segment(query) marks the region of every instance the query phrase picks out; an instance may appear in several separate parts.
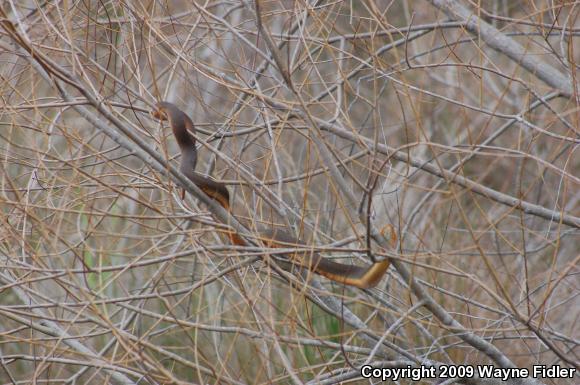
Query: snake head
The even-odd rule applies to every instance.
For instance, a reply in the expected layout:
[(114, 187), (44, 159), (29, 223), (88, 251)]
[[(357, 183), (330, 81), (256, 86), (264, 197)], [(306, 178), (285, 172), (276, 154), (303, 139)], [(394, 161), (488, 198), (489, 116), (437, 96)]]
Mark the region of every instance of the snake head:
[(161, 102), (156, 104), (156, 109), (151, 111), (151, 115), (155, 118), (161, 120), (168, 120), (168, 118), (166, 110), (163, 102)]

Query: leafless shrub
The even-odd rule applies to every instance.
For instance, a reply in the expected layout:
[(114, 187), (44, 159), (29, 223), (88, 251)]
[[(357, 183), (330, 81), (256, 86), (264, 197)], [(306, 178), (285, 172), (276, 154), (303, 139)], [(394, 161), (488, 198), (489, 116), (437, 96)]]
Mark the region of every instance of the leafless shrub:
[[(502, 368), (554, 365), (578, 369), (578, 277), (579, 182), (578, 9), (578, 2), (468, 1), (271, 1), (31, 2), (32, 7), (9, 0), (2, 3), (0, 46), (2, 82), (0, 152), (2, 156), (0, 258), (0, 377), (2, 384), (330, 383), (360, 381), (362, 365), (389, 368), (487, 363)], [(391, 258), (393, 267), (377, 288), (365, 290), (339, 285), (311, 274), (275, 269), (272, 249), (230, 246), (227, 231), (253, 232), (261, 221), (289, 226), (311, 249), (352, 264), (368, 264), (371, 258)], [(232, 185), (235, 220), (193, 188), (175, 168), (176, 147), (168, 129), (148, 115), (157, 100), (171, 100), (186, 111), (197, 125), (201, 156), (198, 169)], [(510, 383), (573, 383), (575, 378), (524, 378)], [(380, 230), (391, 223), (398, 232), (398, 246), (392, 249)], [(499, 381), (476, 376), (446, 382), (494, 383)], [(179, 191), (184, 187), (190, 192), (184, 201)], [(427, 384), (446, 380), (423, 378)]]

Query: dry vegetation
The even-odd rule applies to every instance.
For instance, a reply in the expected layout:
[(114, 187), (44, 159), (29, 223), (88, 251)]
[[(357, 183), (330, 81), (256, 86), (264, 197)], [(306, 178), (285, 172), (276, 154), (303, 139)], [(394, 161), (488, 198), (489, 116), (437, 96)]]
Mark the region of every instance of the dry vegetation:
[[(3, 0), (0, 27), (0, 150), (1, 162), (0, 199), (0, 384), (288, 384), (377, 383), (359, 377), (362, 364), (385, 368), (445, 364), (492, 364), (497, 367), (529, 367), (540, 364), (579, 368), (579, 340), (580, 114), (577, 82), (580, 54), (580, 3), (542, 0), (496, 1), (261, 1), (258, 8), (253, 1), (66, 1), (34, 2)], [(287, 226), (309, 246), (345, 263), (368, 264), (371, 258), (391, 258), (392, 266), (377, 288), (364, 290), (343, 286), (304, 272), (275, 269), (271, 249), (230, 246), (227, 223), (251, 233), (261, 220)], [(148, 115), (157, 100), (170, 100), (189, 113), (197, 127), (201, 153), (198, 170), (230, 183), (237, 223), (199, 201), (193, 190), (182, 199), (176, 145), (168, 127)], [(392, 248), (379, 231), (392, 223), (400, 239)], [(523, 379), (522, 384), (573, 384), (576, 379)], [(451, 379), (444, 383), (492, 384), (499, 381)]]

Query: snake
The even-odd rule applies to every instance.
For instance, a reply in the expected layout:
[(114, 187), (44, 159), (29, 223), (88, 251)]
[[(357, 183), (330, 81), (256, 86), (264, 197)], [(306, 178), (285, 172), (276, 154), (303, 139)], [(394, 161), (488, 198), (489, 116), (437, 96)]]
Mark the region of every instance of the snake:
[[(167, 121), (170, 126), (181, 153), (179, 170), (209, 197), (217, 202), (233, 216), (233, 211), (230, 202), (230, 193), (226, 184), (196, 171), (198, 156), (195, 137), (190, 132), (196, 133), (196, 128), (189, 116), (172, 103), (163, 101), (156, 104), (155, 108), (151, 113), (153, 117), (161, 121)], [(292, 253), (289, 262), (335, 282), (364, 289), (372, 288), (378, 284), (388, 269), (390, 264), (388, 259), (373, 262), (370, 266), (361, 266), (339, 263), (331, 260), (316, 252), (301, 251)], [(257, 239), (263, 247), (274, 248), (286, 248), (290, 246), (295, 247), (301, 245), (301, 241), (283, 229), (260, 229)], [(251, 246), (248, 242), (235, 232), (230, 232), (229, 237), (233, 244), (241, 246)], [(391, 237), (396, 241), (395, 233), (391, 231)]]

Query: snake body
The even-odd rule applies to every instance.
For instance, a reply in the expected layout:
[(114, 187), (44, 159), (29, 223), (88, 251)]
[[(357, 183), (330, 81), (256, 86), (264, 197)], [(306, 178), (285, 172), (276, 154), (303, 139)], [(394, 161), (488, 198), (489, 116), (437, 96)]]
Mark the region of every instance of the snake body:
[[(167, 102), (159, 102), (152, 114), (155, 118), (168, 121), (181, 152), (180, 171), (185, 175), (207, 195), (218, 202), (225, 209), (232, 214), (229, 191), (226, 185), (195, 171), (197, 160), (197, 150), (195, 144), (195, 138), (190, 135), (188, 130), (195, 131), (195, 126), (189, 117), (174, 104)], [(318, 252), (295, 252), (290, 257), (291, 263), (302, 267), (336, 282), (361, 288), (369, 288), (375, 286), (381, 279), (389, 267), (389, 261), (385, 260), (374, 263), (367, 267), (363, 267), (338, 263), (323, 257)], [(300, 241), (284, 230), (265, 230), (259, 232), (259, 240), (265, 247), (290, 247), (300, 245)], [(244, 246), (249, 244), (236, 233), (230, 233), (231, 243)]]

